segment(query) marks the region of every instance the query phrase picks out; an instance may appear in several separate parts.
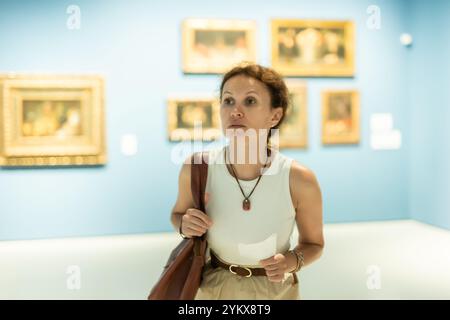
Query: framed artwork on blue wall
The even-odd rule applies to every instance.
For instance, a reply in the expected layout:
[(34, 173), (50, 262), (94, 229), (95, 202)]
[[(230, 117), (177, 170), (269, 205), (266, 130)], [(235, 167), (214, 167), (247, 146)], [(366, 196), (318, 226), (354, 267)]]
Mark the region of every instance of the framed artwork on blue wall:
[(221, 137), (220, 120), (220, 107), (218, 98), (212, 96), (192, 97), (173, 97), (169, 98), (167, 103), (168, 117), (168, 137), (170, 141), (191, 141), (195, 140), (208, 141), (216, 140)]
[[(285, 81), (289, 91), (289, 105), (286, 111), (285, 117), (282, 124), (279, 129), (279, 148), (307, 148), (308, 140), (308, 123), (307, 100), (307, 87), (305, 81), (289, 79)], [(272, 136), (272, 141), (275, 141)]]
[(198, 73), (202, 74), (215, 73), (224, 73), (233, 66), (243, 61), (256, 62), (255, 36), (256, 28), (256, 23), (248, 20), (226, 20), (204, 19), (185, 19), (182, 24), (182, 68), (184, 73)]
[(322, 92), (322, 140), (323, 144), (354, 144), (359, 143), (360, 137), (360, 116), (359, 93), (355, 90), (327, 90)]
[(97, 165), (106, 163), (106, 153), (104, 109), (104, 80), (99, 76), (32, 75), (0, 75), (0, 166), (38, 166)]
[(283, 75), (288, 76), (322, 77), (326, 76), (333, 77), (350, 77), (354, 75), (354, 24), (350, 21), (306, 20), (272, 20), (271, 24), (272, 34), (271, 53), (272, 51), (272, 66)]

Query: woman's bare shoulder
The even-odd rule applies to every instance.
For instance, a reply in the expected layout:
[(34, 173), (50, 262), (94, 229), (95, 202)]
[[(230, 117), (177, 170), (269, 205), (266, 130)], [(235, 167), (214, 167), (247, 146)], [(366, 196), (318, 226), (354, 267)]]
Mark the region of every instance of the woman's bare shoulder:
[(293, 182), (297, 184), (299, 183), (303, 185), (313, 185), (317, 183), (317, 179), (315, 173), (309, 168), (302, 164), (301, 164), (295, 160), (293, 160), (291, 165), (290, 174), (290, 179)]
[(291, 195), (296, 209), (299, 199), (303, 196), (308, 193), (320, 191), (319, 184), (315, 174), (311, 169), (300, 163), (295, 160), (293, 160), (291, 165), (289, 178)]

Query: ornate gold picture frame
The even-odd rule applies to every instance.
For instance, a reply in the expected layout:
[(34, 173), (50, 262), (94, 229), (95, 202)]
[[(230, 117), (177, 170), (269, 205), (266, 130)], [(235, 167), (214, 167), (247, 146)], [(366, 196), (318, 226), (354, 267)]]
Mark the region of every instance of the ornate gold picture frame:
[(359, 93), (355, 90), (328, 90), (322, 92), (322, 140), (323, 144), (354, 144), (359, 143), (360, 137), (360, 114)]
[(182, 68), (184, 73), (224, 73), (232, 67), (244, 61), (256, 62), (255, 36), (256, 28), (256, 23), (249, 20), (224, 20), (202, 19), (186, 19), (182, 25)]
[(104, 116), (104, 83), (102, 78), (98, 76), (22, 75), (0, 75), (0, 166), (32, 166), (97, 165), (106, 163), (105, 123)]
[(210, 141), (219, 139), (221, 137), (220, 118), (220, 105), (217, 97), (181, 97), (177, 98), (173, 97), (168, 100), (168, 137), (169, 141), (187, 141), (192, 140)]
[(335, 77), (349, 77), (354, 75), (354, 24), (350, 21), (295, 20), (272, 20), (272, 66), (283, 75), (288, 76), (297, 76), (322, 77), (326, 76)]

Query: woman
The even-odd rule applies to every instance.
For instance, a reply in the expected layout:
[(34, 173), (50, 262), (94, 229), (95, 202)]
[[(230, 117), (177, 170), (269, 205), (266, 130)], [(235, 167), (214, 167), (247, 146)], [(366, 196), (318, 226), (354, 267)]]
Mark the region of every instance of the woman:
[[(273, 70), (257, 65), (251, 64), (235, 67), (224, 75), (220, 88), (220, 114), (222, 127), (230, 143), (222, 148), (209, 151), (208, 174), (205, 197), (205, 213), (195, 209), (190, 188), (190, 158), (183, 164), (179, 177), (179, 193), (171, 218), (174, 227), (185, 237), (200, 236), (207, 232), (210, 259), (206, 265), (196, 299), (299, 299), (299, 286), (296, 273), (302, 266), (308, 265), (319, 258), (324, 246), (322, 216), (322, 203), (320, 187), (313, 172), (269, 146), (272, 132), (281, 125), (288, 106), (288, 90), (281, 76)], [(298, 243), (294, 250), (290, 250), (290, 239), (295, 223), (300, 235)]]

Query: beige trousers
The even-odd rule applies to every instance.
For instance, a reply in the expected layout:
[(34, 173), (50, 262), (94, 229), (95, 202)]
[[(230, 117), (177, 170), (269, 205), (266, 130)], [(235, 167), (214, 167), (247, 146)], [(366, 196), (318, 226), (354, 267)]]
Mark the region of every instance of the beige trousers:
[(203, 280), (194, 300), (300, 300), (299, 289), (299, 283), (294, 278), (293, 274), (288, 274), (282, 282), (272, 282), (265, 276), (242, 277), (234, 274), (222, 268), (213, 268), (209, 261), (205, 267), (203, 275)]

